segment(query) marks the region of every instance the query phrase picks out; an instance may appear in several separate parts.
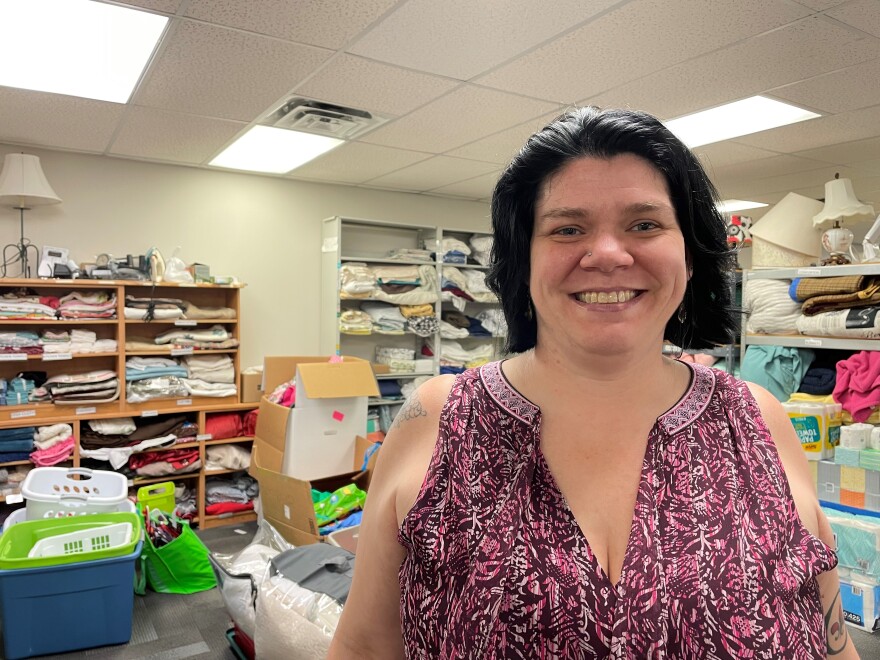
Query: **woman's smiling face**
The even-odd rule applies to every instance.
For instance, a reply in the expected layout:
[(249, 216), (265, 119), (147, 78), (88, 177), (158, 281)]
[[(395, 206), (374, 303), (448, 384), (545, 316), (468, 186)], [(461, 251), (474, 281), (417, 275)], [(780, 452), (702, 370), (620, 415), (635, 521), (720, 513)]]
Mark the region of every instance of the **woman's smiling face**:
[(648, 342), (662, 343), (664, 328), (682, 300), (688, 279), (685, 244), (664, 176), (648, 161), (632, 154), (621, 154), (607, 159), (586, 157), (573, 160), (544, 183), (537, 202), (531, 245), (530, 289), (538, 325), (538, 346), (552, 341), (562, 350), (586, 349), (604, 354), (625, 351)]

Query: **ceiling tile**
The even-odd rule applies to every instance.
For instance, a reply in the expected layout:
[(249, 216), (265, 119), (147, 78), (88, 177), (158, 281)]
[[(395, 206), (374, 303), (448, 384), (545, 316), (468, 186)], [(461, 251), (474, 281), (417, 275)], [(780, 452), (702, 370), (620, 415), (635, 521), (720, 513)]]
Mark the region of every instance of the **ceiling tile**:
[(361, 183), (400, 169), (429, 158), (430, 154), (407, 151), (381, 146), (354, 142), (350, 142), (335, 149), (295, 170), (291, 173), (293, 177), (353, 184)]
[(175, 14), (181, 4), (181, 0), (124, 0), (124, 1), (111, 3), (126, 5), (148, 9), (167, 14)]
[(465, 85), (402, 118), (379, 128), (365, 136), (362, 141), (418, 151), (441, 153), (484, 137), (488, 134), (523, 122), (529, 118), (544, 114), (554, 108), (555, 104), (522, 97), (470, 85)]
[[(722, 190), (735, 192), (732, 196), (743, 199), (750, 199), (754, 196), (772, 193), (786, 193), (797, 189), (810, 188), (819, 190), (819, 196), (823, 195), (824, 183), (834, 178), (835, 173), (839, 172), (842, 177), (848, 177), (852, 172), (847, 168), (840, 168), (836, 166), (829, 166), (823, 169), (764, 178), (753, 178), (746, 180), (732, 181), (728, 184), (723, 184)], [(725, 192), (725, 198), (729, 194)]]
[(705, 168), (711, 172), (716, 169), (740, 163), (771, 157), (777, 155), (773, 152), (731, 141), (726, 141), (698, 147), (693, 150)]
[(880, 37), (880, 4), (875, 0), (855, 0), (852, 2), (846, 3), (828, 12), (826, 14), (858, 29)]
[(783, 153), (793, 153), (849, 141), (880, 136), (880, 105), (835, 115), (825, 116), (739, 138), (738, 142)]
[(799, 4), (817, 11), (823, 11), (841, 4), (849, 0), (794, 0)]
[(337, 104), (349, 106), (382, 114), (403, 115), (449, 91), (460, 82), (451, 79), (417, 72), (349, 55), (344, 54), (335, 58), (304, 84), (296, 89), (297, 94)]
[(456, 196), (479, 200), (491, 196), (500, 173), (499, 171), (494, 171), (487, 174), (463, 181), (445, 186), (439, 187), (428, 191), (435, 194)]
[(788, 23), (810, 14), (808, 9), (776, 0), (743, 0), (736, 2), (706, 2), (702, 0), (679, 0), (673, 3), (662, 0), (636, 0), (604, 15), (584, 26), (478, 79), (480, 84), (539, 97), (567, 102), (587, 98), (614, 87), (723, 46)]
[(716, 181), (735, 180), (746, 178), (763, 179), (819, 169), (828, 170), (830, 163), (787, 155), (779, 155), (767, 158), (747, 161), (722, 167), (715, 168), (713, 177)]
[(95, 153), (103, 152), (110, 140), (125, 110), (124, 105), (69, 96), (5, 87), (0, 87), (0, 142), (27, 144)]
[[(620, 106), (638, 108), (667, 119), (757, 94), (824, 73), (880, 58), (880, 40), (869, 38), (847, 27), (821, 17), (811, 17), (708, 54), (599, 94), (587, 101), (602, 106)], [(838, 99), (839, 104), (860, 107), (871, 104), (851, 97), (850, 88), (840, 90), (849, 94)], [(723, 84), (706, 84), (707, 80), (723, 81)], [(867, 98), (869, 93), (860, 93), (858, 97)], [(872, 86), (871, 92), (876, 93), (877, 86)]]
[(559, 110), (499, 132), (495, 134), (449, 151), (446, 155), (490, 162), (501, 164), (506, 164), (517, 152), (531, 135), (539, 130), (560, 114)]
[(875, 138), (865, 139), (848, 142), (798, 152), (794, 155), (840, 164), (857, 163), (872, 160), (880, 153), (880, 136)]
[(580, 23), (616, 4), (620, 0), (555, 0), (550, 11), (546, 5), (530, 0), (506, 0), (502, 2), (475, 2), (471, 0), (409, 0), (352, 46), (349, 52), (415, 69), (467, 80)]
[(212, 157), (245, 127), (247, 123), (205, 118), (150, 108), (131, 107), (125, 117), (122, 127), (107, 153), (190, 164), (201, 164)]
[(475, 161), (453, 158), (445, 156), (437, 156), (383, 176), (371, 180), (367, 182), (369, 186), (383, 187), (416, 191), (420, 192), (458, 182), (491, 172), (497, 169), (497, 165)]
[(134, 102), (139, 105), (227, 119), (250, 121), (255, 119), (331, 55), (331, 51), (287, 42), (187, 20), (178, 21), (160, 58), (153, 65), (142, 88), (136, 93)]
[(398, 0), (335, 0), (331, 3), (324, 0), (259, 0), (259, 2), (235, 0), (191, 0), (185, 15), (195, 18), (222, 25), (251, 31), (284, 39), (336, 49), (340, 48), (395, 4)]
[(866, 80), (880, 81), (880, 58), (845, 69), (823, 75), (772, 91), (772, 96), (826, 112), (838, 113), (880, 104), (880, 84), (865, 84)]

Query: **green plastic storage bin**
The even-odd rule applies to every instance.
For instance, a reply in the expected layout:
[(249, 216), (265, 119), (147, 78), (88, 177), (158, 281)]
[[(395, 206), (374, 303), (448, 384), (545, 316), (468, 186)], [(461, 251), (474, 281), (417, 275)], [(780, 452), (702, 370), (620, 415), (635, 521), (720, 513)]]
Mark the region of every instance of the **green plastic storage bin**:
[[(141, 520), (138, 514), (130, 512), (115, 512), (56, 519), (44, 519), (24, 521), (13, 526), (0, 536), (0, 570), (43, 567), (111, 558), (131, 554), (141, 539)], [(77, 531), (101, 528), (123, 522), (132, 523), (133, 531), (130, 542), (126, 544), (93, 551), (45, 557), (28, 557), (28, 554), (38, 541), (50, 537)]]

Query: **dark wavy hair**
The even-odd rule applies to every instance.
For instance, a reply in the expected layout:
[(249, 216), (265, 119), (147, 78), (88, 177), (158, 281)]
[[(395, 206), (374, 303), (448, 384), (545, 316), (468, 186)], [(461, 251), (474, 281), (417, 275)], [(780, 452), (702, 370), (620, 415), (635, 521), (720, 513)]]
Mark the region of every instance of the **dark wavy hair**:
[(692, 274), (684, 295), (684, 323), (675, 314), (667, 323), (664, 338), (685, 349), (709, 348), (732, 341), (738, 324), (738, 314), (733, 297), (733, 256), (727, 244), (725, 222), (717, 208), (718, 194), (698, 159), (684, 144), (655, 117), (639, 111), (586, 107), (569, 110), (531, 136), (502, 173), (493, 192), (491, 211), (494, 240), (487, 283), (500, 300), (508, 327), (506, 350), (515, 353), (534, 348), (537, 337), (537, 324), (530, 311), (530, 248), (536, 203), (546, 181), (572, 160), (586, 157), (607, 159), (622, 154), (632, 154), (647, 160), (664, 176), (684, 239)]

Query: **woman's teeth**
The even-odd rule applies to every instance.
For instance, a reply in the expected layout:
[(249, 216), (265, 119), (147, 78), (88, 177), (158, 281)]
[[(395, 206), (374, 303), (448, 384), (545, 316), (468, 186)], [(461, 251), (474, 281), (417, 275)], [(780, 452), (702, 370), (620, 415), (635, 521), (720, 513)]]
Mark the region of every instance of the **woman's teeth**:
[(580, 301), (588, 304), (595, 303), (601, 304), (627, 302), (636, 296), (636, 292), (632, 290), (623, 290), (615, 292), (584, 292), (576, 294), (576, 298)]

